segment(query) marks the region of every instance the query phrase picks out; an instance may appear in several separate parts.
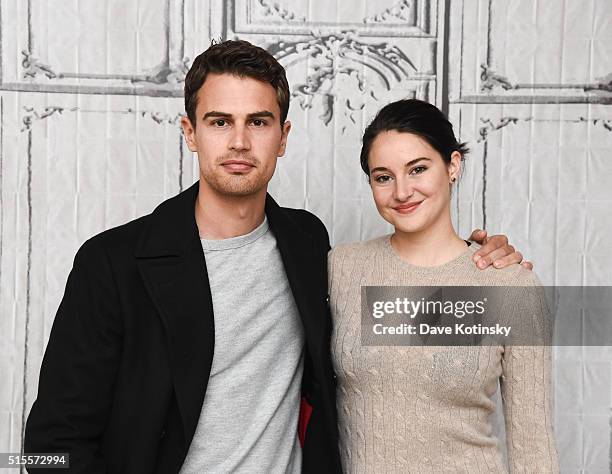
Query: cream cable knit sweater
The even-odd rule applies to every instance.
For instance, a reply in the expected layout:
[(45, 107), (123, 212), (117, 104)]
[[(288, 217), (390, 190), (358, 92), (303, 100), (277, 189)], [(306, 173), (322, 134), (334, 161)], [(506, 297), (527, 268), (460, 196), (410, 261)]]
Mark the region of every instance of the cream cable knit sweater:
[(488, 285), (539, 286), (537, 277), (517, 264), (501, 270), (490, 268), (480, 271), (471, 260), (471, 255), (479, 248), (475, 243), (456, 259), (437, 267), (418, 267), (405, 262), (396, 255), (389, 242), (389, 235), (366, 242), (338, 246), (330, 252), (330, 298), (334, 327), (331, 345), (334, 367), (338, 377), (337, 399), (341, 453), (344, 471), (348, 473), (439, 473), (443, 472), (492, 473), (507, 472), (496, 437), (491, 434), (490, 416), (496, 408), (491, 399), (500, 381), (507, 436), (509, 472), (554, 473), (559, 471), (552, 423), (551, 392), (551, 351), (549, 347), (529, 347), (521, 346), (433, 347), (361, 346), (360, 289), (362, 285), (383, 286)]

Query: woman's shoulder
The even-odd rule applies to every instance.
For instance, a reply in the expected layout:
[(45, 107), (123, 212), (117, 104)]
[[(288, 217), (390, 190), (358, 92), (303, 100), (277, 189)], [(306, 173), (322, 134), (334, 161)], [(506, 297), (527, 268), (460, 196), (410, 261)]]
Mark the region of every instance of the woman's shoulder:
[[(518, 286), (543, 286), (534, 272), (523, 267), (522, 265), (515, 263), (500, 269), (490, 266), (483, 270), (478, 269), (474, 264), (475, 274), (483, 280), (483, 284), (489, 284), (495, 286), (499, 285)], [(472, 242), (470, 249), (473, 255), (481, 246)]]

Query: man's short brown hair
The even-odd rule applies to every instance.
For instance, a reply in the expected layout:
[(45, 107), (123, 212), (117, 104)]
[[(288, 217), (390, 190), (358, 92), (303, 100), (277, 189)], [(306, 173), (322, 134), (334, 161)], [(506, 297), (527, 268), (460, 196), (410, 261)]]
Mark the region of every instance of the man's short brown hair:
[(272, 55), (263, 49), (243, 40), (229, 40), (218, 43), (214, 43), (205, 51), (196, 57), (185, 78), (184, 92), (185, 108), (188, 117), (193, 127), (196, 128), (196, 111), (198, 90), (202, 87), (208, 74), (230, 74), (240, 77), (247, 77), (268, 83), (276, 90), (277, 99), (280, 109), (280, 124), (284, 124), (288, 113), (290, 96), (288, 83), (284, 69)]

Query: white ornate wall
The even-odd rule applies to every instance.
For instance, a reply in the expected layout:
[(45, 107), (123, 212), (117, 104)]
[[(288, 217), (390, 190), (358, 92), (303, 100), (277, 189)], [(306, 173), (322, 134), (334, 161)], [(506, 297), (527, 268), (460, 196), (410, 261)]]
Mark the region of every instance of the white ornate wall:
[[(288, 152), (280, 162), (270, 191), (282, 204), (310, 209), (326, 222), (334, 243), (373, 237), (390, 230), (377, 214), (358, 160), (361, 132), (378, 108), (389, 101), (409, 96), (430, 100), (448, 112), (461, 138), (473, 148), (453, 203), (454, 216), (462, 236), (483, 225), (493, 233), (507, 233), (515, 245), (536, 263), (537, 274), (548, 285), (612, 285), (612, 0), (312, 0), (305, 2), (274, 0), (142, 0), (128, 3), (114, 0), (0, 0), (0, 453), (20, 450), (23, 423), (36, 393), (38, 372), (48, 335), (76, 249), (91, 235), (151, 211), (160, 201), (181, 191), (197, 179), (197, 163), (182, 142), (178, 121), (183, 110), (182, 81), (192, 59), (209, 45), (210, 38), (243, 38), (269, 49), (286, 68), (293, 94), (289, 117), (293, 123)], [(612, 349), (608, 347), (558, 348), (556, 352), (556, 426), (563, 472), (611, 472)]]

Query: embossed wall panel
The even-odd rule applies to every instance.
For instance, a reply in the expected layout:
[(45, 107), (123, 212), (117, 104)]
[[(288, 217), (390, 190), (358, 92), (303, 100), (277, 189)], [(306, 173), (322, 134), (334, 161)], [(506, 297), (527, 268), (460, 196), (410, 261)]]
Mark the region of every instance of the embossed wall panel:
[(141, 2), (129, 2), (85, 0), (70, 2), (55, 0), (38, 1), (34, 0), (7, 0), (3, 2), (2, 21), (2, 89), (17, 90), (39, 90), (96, 93), (105, 93), (182, 96), (180, 84), (187, 69), (184, 53), (184, 6), (182, 1), (160, 0)]
[(551, 2), (520, 0), (503, 1), (487, 0), (462, 0), (452, 3), (451, 16), (455, 21), (450, 47), (459, 63), (451, 93), (451, 100), (461, 102), (559, 103), (612, 103), (612, 51), (609, 47), (612, 37), (612, 3), (606, 0)]
[(413, 36), (436, 37), (437, 2), (431, 2), (427, 0), (385, 0), (374, 2), (368, 2), (363, 0), (352, 2), (317, 0), (306, 2), (259, 0), (237, 0), (230, 4), (233, 10), (235, 25), (234, 31), (238, 34), (261, 33), (284, 34), (302, 34), (309, 35), (314, 31), (326, 30), (335, 32), (350, 30), (364, 36), (396, 36), (404, 38)]

